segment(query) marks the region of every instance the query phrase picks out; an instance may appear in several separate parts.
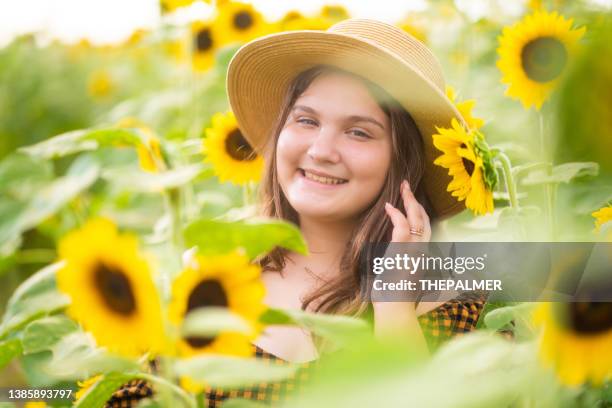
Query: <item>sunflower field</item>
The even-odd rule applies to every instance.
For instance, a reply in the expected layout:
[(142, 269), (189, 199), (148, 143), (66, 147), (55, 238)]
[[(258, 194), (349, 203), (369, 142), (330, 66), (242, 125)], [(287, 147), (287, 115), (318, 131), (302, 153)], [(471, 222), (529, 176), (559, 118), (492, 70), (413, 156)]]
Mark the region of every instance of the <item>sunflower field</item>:
[[(345, 18), (365, 17), (346, 5), (331, 3), (316, 9), (299, 6), (273, 18), (258, 8), (257, 2), (161, 0), (159, 26), (136, 30), (124, 42), (98, 46), (87, 39), (68, 43), (36, 32), (16, 36), (0, 50), (0, 407), (63, 407), (207, 407), (206, 391), (223, 390), (224, 407), (260, 407), (270, 404), (293, 407), (435, 406), (447, 407), (612, 407), (612, 302), (490, 302), (485, 305), (474, 332), (455, 337), (424, 359), (404, 344), (381, 346), (372, 338), (371, 329), (361, 318), (266, 307), (260, 268), (253, 260), (278, 247), (305, 254), (309, 250), (296, 225), (258, 216), (257, 193), (264, 162), (242, 135), (226, 99), (225, 77), (228, 63), (240, 45), (260, 36), (287, 30), (325, 30)], [(469, 1), (433, 0), (398, 16), (393, 23), (430, 47), (441, 62), (447, 81), (447, 94), (467, 121), (442, 124), (432, 139), (440, 154), (434, 163), (448, 170), (452, 180), (447, 188), (467, 209), (437, 226), (434, 241), (612, 242), (612, 14), (610, 2), (579, 0)], [(320, 362), (309, 385), (286, 401), (261, 400), (234, 391), (249, 385), (292, 380), (302, 374), (303, 364), (272, 364), (255, 356), (251, 342), (269, 325), (301, 326), (338, 350)], [(130, 405), (118, 405), (122, 390), (131, 390)], [(612, 292), (609, 279), (597, 289)]]

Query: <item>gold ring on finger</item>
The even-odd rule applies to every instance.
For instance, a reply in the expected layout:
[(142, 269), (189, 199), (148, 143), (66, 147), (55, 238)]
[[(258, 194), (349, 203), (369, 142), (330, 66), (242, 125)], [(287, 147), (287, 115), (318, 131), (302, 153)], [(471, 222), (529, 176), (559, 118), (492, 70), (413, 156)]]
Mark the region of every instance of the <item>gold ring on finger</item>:
[(410, 230), (410, 234), (418, 236), (422, 236), (424, 232), (424, 230), (421, 226), (421, 228), (415, 228), (411, 227)]

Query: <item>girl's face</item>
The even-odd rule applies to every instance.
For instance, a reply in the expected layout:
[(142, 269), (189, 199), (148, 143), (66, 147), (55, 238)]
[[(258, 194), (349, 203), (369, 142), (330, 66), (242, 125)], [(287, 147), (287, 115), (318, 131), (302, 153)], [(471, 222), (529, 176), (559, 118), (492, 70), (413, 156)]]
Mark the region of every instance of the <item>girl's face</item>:
[(333, 221), (355, 219), (373, 202), (382, 189), (389, 166), (391, 154), (391, 132), (389, 119), (361, 81), (350, 76), (337, 73), (328, 73), (317, 77), (295, 103), (279, 136), (276, 153), (278, 178), (282, 189), (289, 202), (299, 215)]

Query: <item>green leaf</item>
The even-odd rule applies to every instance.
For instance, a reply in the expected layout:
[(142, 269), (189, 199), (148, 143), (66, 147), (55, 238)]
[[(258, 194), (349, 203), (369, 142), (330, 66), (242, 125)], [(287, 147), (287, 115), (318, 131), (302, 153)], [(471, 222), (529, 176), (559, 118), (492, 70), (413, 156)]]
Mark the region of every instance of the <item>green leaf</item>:
[(105, 170), (101, 176), (106, 180), (113, 182), (114, 185), (120, 189), (137, 192), (160, 192), (166, 189), (170, 189), (182, 186), (210, 171), (202, 165), (196, 163), (192, 165), (158, 173), (136, 172), (132, 171), (129, 177), (124, 177), (126, 170), (120, 169)]
[(124, 384), (135, 378), (137, 374), (129, 374), (113, 372), (104, 375), (95, 383), (94, 383), (75, 405), (75, 408), (103, 407), (115, 391), (119, 389)]
[(277, 365), (257, 359), (228, 356), (214, 355), (205, 355), (176, 361), (174, 367), (177, 374), (183, 376), (187, 376), (198, 382), (204, 382), (214, 387), (229, 388), (246, 386), (262, 382), (273, 382), (283, 380), (295, 373), (299, 366), (290, 364)]
[(69, 334), (63, 337), (51, 347), (52, 356), (43, 371), (57, 379), (70, 380), (76, 380), (90, 377), (95, 374), (117, 371), (138, 370), (138, 364), (134, 361), (110, 354), (104, 349), (98, 348), (92, 335), (86, 332), (78, 331)]
[(296, 324), (301, 326), (309, 330), (315, 334), (331, 341), (338, 347), (343, 347), (367, 338), (371, 337), (372, 333), (371, 327), (362, 319), (347, 316), (317, 313), (311, 313), (295, 309), (283, 309), (282, 311)]
[(271, 219), (254, 219), (230, 222), (226, 221), (201, 219), (193, 222), (184, 229), (184, 236), (188, 246), (198, 246), (198, 252), (205, 254), (215, 254), (229, 252), (242, 247), (250, 258), (266, 253), (278, 246), (303, 254), (307, 254), (307, 246), (298, 228), (292, 224), (283, 221)]
[(519, 303), (514, 305), (497, 308), (491, 311), (484, 316), (484, 323), (487, 328), (499, 331), (500, 330), (511, 330), (516, 338), (520, 340), (531, 337), (532, 331), (530, 317), (530, 313), (533, 307), (533, 303)]
[(182, 335), (185, 337), (193, 336), (212, 337), (221, 332), (231, 332), (249, 334), (253, 332), (253, 328), (240, 316), (231, 312), (228, 309), (219, 307), (207, 307), (200, 308), (188, 313), (182, 326)]
[(30, 198), (43, 184), (48, 182), (52, 178), (53, 174), (51, 163), (37, 159), (31, 157), (23, 154), (12, 154), (0, 162), (0, 191), (13, 199), (22, 200)]
[(228, 399), (223, 402), (223, 408), (262, 408), (269, 407), (269, 405), (258, 402), (252, 400), (240, 398), (231, 398), (233, 399)]
[(599, 171), (599, 164), (594, 162), (569, 162), (553, 167), (549, 175), (546, 170), (540, 169), (531, 172), (522, 180), (521, 184), (527, 186), (532, 185), (556, 183), (568, 183), (574, 179), (586, 176), (596, 176)]
[(43, 188), (25, 205), (20, 209), (10, 218), (0, 220), (0, 242), (11, 240), (23, 232), (34, 227), (44, 220), (52, 215), (60, 209), (67, 203), (92, 184), (97, 179), (99, 172), (99, 166), (88, 157), (81, 157), (74, 162), (66, 176), (57, 179)]
[(268, 308), (264, 312), (260, 317), (259, 320), (260, 323), (268, 325), (287, 325), (294, 324), (293, 319), (286, 313), (281, 309)]
[(61, 157), (80, 152), (95, 150), (101, 147), (120, 146), (134, 146), (141, 142), (142, 138), (136, 129), (129, 129), (111, 128), (109, 129), (86, 129), (73, 131), (58, 135), (39, 143), (19, 149), (22, 152), (37, 157), (47, 159)]
[(20, 355), (23, 351), (20, 339), (15, 338), (0, 342), (0, 370), (6, 366), (12, 359)]
[(52, 316), (36, 320), (27, 325), (23, 333), (22, 341), (24, 353), (29, 354), (51, 349), (58, 341), (66, 335), (75, 331), (79, 328), (78, 324), (72, 320), (64, 316)]
[(285, 325), (289, 324), (301, 326), (324, 338), (332, 341), (336, 345), (340, 347), (371, 337), (372, 333), (370, 326), (364, 320), (347, 316), (316, 313), (311, 313), (295, 309), (279, 309), (269, 308), (260, 318), (260, 322), (267, 324)]
[(4, 337), (12, 331), (16, 330), (23, 326), (30, 321), (34, 319), (60, 310), (69, 304), (69, 298), (56, 290), (56, 284), (55, 275), (58, 269), (62, 267), (62, 263), (55, 263), (44, 268), (34, 274), (22, 283), (14, 292), (7, 304), (7, 307), (0, 325), (0, 338)]
[(480, 329), (485, 327), (485, 319), (486, 315), (495, 310), (509, 305), (509, 302), (486, 302), (481, 313), (477, 322), (476, 329)]

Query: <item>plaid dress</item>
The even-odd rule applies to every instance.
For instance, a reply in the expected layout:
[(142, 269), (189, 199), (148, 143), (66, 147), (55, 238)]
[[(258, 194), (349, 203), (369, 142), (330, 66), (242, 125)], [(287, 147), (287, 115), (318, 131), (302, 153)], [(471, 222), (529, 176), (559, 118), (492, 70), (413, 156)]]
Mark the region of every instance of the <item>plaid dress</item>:
[[(476, 297), (472, 299), (462, 300), (455, 299), (445, 303), (425, 314), (418, 317), (422, 329), (430, 349), (434, 350), (454, 336), (474, 330), (485, 302), (484, 298)], [(311, 376), (315, 375), (317, 364), (317, 360), (300, 364), (296, 372), (290, 377), (282, 381), (257, 384), (247, 388), (226, 390), (207, 387), (204, 393), (205, 405), (212, 408), (221, 407), (224, 400), (230, 398), (245, 398), (272, 405), (283, 400), (292, 393), (298, 392)], [(106, 404), (104, 408), (125, 408), (135, 406), (140, 400), (153, 394), (151, 386), (143, 380), (135, 380), (126, 384), (114, 393)], [(287, 364), (286, 361), (253, 345), (256, 357), (269, 364)]]

